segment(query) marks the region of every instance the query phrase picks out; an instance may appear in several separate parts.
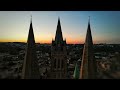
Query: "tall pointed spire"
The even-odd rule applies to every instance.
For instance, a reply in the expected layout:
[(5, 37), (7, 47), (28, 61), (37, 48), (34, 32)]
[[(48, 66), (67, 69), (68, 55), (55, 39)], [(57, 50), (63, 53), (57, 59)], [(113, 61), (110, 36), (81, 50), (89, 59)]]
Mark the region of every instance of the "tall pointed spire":
[(58, 16), (58, 21), (56, 33), (55, 40), (56, 43), (61, 43), (59, 42), (63, 41), (62, 30), (61, 29), (60, 18)]
[(34, 35), (33, 30), (32, 22), (32, 18), (31, 17), (29, 32), (28, 37), (26, 50), (25, 57), (23, 64), (22, 77), (22, 79), (39, 79), (39, 69), (36, 56), (35, 43)]
[(32, 14), (31, 16), (31, 24), (32, 22)]
[(87, 32), (84, 46), (82, 59), (80, 71), (80, 79), (95, 79), (96, 77), (95, 72), (96, 72), (95, 68), (96, 70), (96, 65), (94, 64), (96, 64), (94, 59), (93, 48), (93, 44), (91, 32), (90, 23), (90, 19), (89, 17)]
[(90, 15), (89, 18), (88, 23), (90, 23)]
[(60, 18), (58, 18), (58, 21), (56, 33), (55, 40), (52, 40), (51, 51), (51, 64), (50, 73), (51, 71), (50, 78), (53, 79), (66, 79), (67, 77), (67, 55), (66, 42), (67, 41), (63, 40), (62, 31), (61, 29)]
[(33, 31), (32, 20), (32, 15), (31, 17), (30, 26), (29, 30), (28, 41), (27, 41), (29, 45), (30, 41), (31, 43), (35, 43), (34, 35)]

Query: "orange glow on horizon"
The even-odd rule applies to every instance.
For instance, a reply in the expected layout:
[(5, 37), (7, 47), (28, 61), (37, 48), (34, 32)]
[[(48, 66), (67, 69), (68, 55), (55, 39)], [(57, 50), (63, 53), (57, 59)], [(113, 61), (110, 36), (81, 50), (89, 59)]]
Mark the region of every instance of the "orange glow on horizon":
[[(66, 37), (66, 43), (69, 44), (84, 44), (85, 42), (85, 40), (81, 39), (73, 39), (69, 38), (67, 39)], [(26, 43), (28, 41), (24, 39), (18, 39), (14, 40), (10, 39), (0, 39), (0, 42), (22, 42)], [(52, 40), (51, 38), (51, 40), (49, 39), (41, 39), (43, 40), (38, 39), (34, 41), (37, 43), (46, 43), (51, 44)], [(100, 43), (99, 41), (95, 40), (93, 40), (94, 45), (95, 44)], [(53, 39), (53, 40), (54, 40), (55, 39)]]
[(16, 40), (6, 39), (2, 40), (4, 39), (1, 40), (0, 38), (0, 42), (27, 42), (24, 40)]
[[(83, 41), (79, 42), (81, 41), (73, 40), (66, 40), (66, 43), (69, 44), (83, 44)], [(24, 40), (12, 40), (6, 39), (8, 40), (4, 39), (6, 40), (0, 40), (0, 42), (25, 42), (26, 43), (28, 41)], [(37, 40), (34, 42), (39, 43), (49, 43), (49, 44), (53, 41), (51, 40)]]

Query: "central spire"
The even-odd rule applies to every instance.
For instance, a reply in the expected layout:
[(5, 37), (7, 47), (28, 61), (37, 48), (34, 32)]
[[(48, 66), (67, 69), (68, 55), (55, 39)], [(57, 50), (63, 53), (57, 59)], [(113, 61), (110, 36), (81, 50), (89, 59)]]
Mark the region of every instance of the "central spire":
[(59, 42), (63, 41), (62, 30), (61, 29), (60, 18), (58, 16), (58, 21), (56, 33), (55, 40), (56, 43), (61, 43)]
[(50, 79), (66, 79), (67, 77), (67, 53), (66, 44), (66, 40), (63, 40), (62, 31), (61, 29), (60, 18), (58, 17), (57, 27), (56, 31), (55, 40), (52, 40), (51, 51), (51, 62), (50, 75)]

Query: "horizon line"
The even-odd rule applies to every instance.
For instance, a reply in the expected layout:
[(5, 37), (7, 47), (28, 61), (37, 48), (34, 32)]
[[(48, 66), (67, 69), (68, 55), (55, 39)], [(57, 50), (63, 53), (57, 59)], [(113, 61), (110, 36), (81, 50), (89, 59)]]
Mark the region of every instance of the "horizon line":
[[(26, 42), (14, 41), (7, 41), (9, 42), (5, 41), (3, 41), (1, 42), (0, 40), (0, 43), (28, 43)], [(104, 43), (100, 42), (102, 43), (92, 43), (95, 44), (120, 44), (120, 43)], [(35, 42), (36, 44), (40, 43), (38, 44), (53, 44), (51, 43), (45, 43)], [(68, 44), (85, 44), (83, 43), (65, 43)]]

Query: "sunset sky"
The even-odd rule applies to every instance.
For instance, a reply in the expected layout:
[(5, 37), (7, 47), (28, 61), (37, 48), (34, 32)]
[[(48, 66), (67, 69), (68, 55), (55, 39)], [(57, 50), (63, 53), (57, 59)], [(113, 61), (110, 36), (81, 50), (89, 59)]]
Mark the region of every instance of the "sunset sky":
[(0, 11), (0, 42), (26, 42), (27, 40), (30, 23), (31, 15), (32, 15), (33, 30), (34, 30), (35, 41), (38, 43), (51, 43), (53, 37), (54, 40), (58, 19), (59, 16), (60, 18), (63, 36), (64, 40), (66, 38), (67, 43), (74, 43), (72, 44), (78, 43), (82, 44), (85, 40), (88, 23), (88, 18), (90, 15), (91, 29), (93, 40), (94, 43), (116, 43), (120, 44), (120, 11)]

